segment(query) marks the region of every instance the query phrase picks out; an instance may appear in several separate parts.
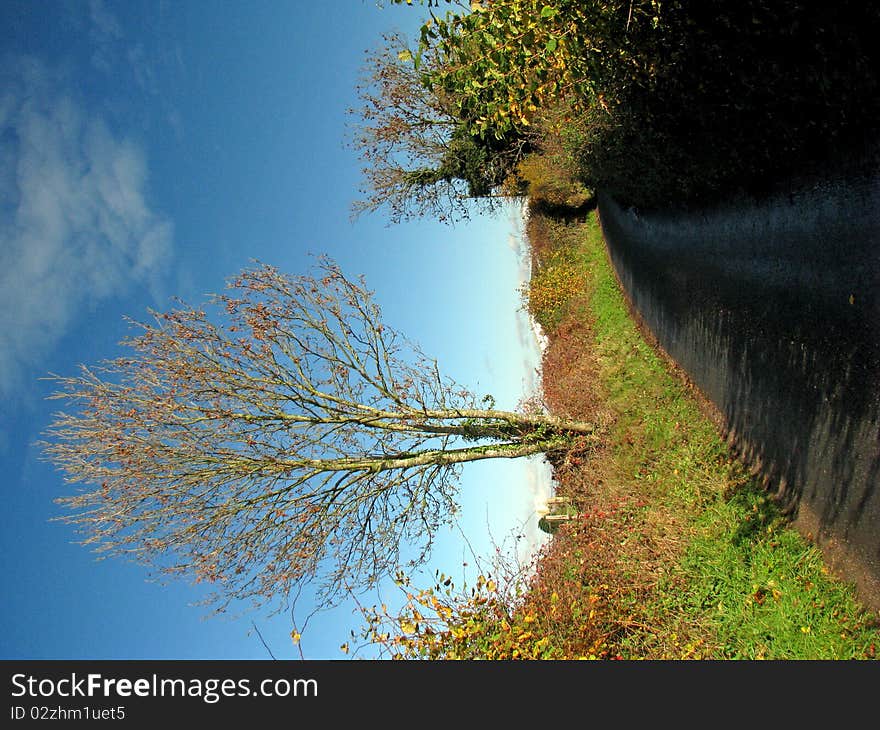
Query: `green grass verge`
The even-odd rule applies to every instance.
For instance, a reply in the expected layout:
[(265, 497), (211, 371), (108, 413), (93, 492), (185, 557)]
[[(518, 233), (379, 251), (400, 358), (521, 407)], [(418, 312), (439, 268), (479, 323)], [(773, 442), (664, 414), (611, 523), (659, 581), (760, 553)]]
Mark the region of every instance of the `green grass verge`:
[(650, 510), (666, 525), (675, 525), (679, 544), (650, 590), (638, 595), (638, 605), (619, 607), (639, 619), (630, 623), (645, 628), (625, 632), (616, 649), (623, 657), (745, 659), (830, 659), (873, 658), (880, 634), (876, 617), (859, 605), (852, 587), (828, 574), (818, 549), (798, 534), (746, 470), (730, 458), (717, 429), (686, 385), (643, 338), (630, 316), (610, 265), (598, 223), (592, 217), (587, 224), (566, 227), (564, 246), (571, 247), (566, 262), (576, 261), (589, 296), (570, 300), (592, 321), (602, 397), (612, 414), (606, 470), (622, 482), (636, 483)]

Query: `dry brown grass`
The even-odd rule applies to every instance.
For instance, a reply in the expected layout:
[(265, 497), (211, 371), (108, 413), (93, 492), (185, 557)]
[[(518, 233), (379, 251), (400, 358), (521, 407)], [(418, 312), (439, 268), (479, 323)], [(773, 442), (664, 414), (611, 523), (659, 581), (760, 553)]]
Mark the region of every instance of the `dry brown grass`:
[[(588, 645), (570, 645), (570, 650), (606, 659), (627, 655), (626, 645), (648, 647), (660, 657), (679, 656), (688, 627), (662, 627), (641, 609), (664, 578), (667, 590), (683, 546), (683, 525), (665, 500), (651, 493), (651, 485), (633, 478), (633, 454), (641, 448), (640, 423), (630, 425), (609, 404), (608, 394), (602, 391), (602, 367), (606, 367), (598, 350), (589, 307), (589, 290), (568, 302), (562, 320), (549, 334), (541, 369), (545, 403), (553, 413), (596, 422), (606, 437), (600, 446), (551, 458), (557, 495), (568, 497), (579, 510), (580, 519), (562, 525), (542, 557), (540, 575), (558, 591), (580, 591), (590, 602), (590, 620), (583, 624), (581, 634)], [(532, 214), (528, 231), (534, 256), (547, 258), (559, 243), (559, 223)], [(567, 246), (572, 244), (572, 228), (566, 227)]]
[(529, 246), (533, 263), (537, 268), (547, 258), (554, 246), (553, 225), (550, 219), (531, 210), (526, 222), (525, 233)]
[[(600, 401), (597, 392), (598, 379), (597, 364), (589, 346), (593, 338), (590, 323), (582, 315), (569, 314), (550, 335), (548, 345), (544, 353), (542, 362), (543, 388), (545, 400), (549, 408), (555, 413), (582, 420), (594, 420), (599, 417)], [(582, 308), (578, 307), (578, 312), (583, 312)]]

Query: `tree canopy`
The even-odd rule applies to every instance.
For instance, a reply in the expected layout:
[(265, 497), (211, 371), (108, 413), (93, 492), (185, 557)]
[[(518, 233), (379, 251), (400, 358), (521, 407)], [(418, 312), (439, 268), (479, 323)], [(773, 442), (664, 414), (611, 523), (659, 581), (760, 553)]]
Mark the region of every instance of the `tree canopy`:
[(352, 145), (360, 152), (364, 176), (363, 199), (354, 204), (355, 213), (387, 208), (392, 222), (427, 215), (448, 221), (466, 217), (473, 201), (491, 210), (501, 189), (516, 190), (517, 165), (536, 147), (535, 119), (563, 99), (575, 113), (595, 108), (610, 116), (624, 89), (648, 83), (656, 69), (652, 50), (660, 36), (660, 3), (655, 0), (597, 0), (586, 3), (576, 0), (475, 0), (469, 3), (445, 3), (455, 9), (436, 13), (439, 3), (428, 2), (429, 14), (414, 45), (397, 35), (387, 37), (380, 50), (368, 54), (359, 108), (350, 111), (358, 121)]
[(464, 462), (494, 458), (515, 458), (564, 448), (576, 439), (592, 439), (592, 424), (565, 421), (542, 412), (504, 412), (440, 374), (437, 364), (381, 320), (381, 312), (363, 281), (347, 279), (335, 263), (322, 257), (314, 275), (288, 276), (265, 264), (245, 271), (230, 282), (228, 292), (211, 298), (206, 309), (182, 306), (137, 325), (141, 332), (125, 342), (130, 353), (70, 377), (56, 376), (60, 397), (77, 410), (56, 414), (44, 452), (81, 490), (58, 501), (73, 511), (65, 516), (100, 553), (127, 556), (166, 576), (183, 576), (215, 587), (211, 598), (222, 611), (232, 601), (277, 602), (283, 607), (294, 588), (312, 581), (327, 606), (343, 593), (371, 587), (382, 577), (426, 560), (435, 531), (457, 515), (457, 477)]
[(427, 215), (448, 222), (467, 218), (474, 207), (488, 212), (499, 203), (494, 194), (521, 158), (525, 148), (523, 140), (512, 143), (482, 136), (462, 119), (453, 92), (446, 92), (428, 81), (430, 70), (439, 64), (438, 55), (430, 48), (417, 51), (400, 34), (388, 34), (378, 49), (368, 52), (362, 80), (358, 87), (360, 107), (348, 111), (352, 119), (350, 144), (359, 154), (363, 172), (362, 198), (353, 204), (354, 214), (384, 209), (393, 223)]

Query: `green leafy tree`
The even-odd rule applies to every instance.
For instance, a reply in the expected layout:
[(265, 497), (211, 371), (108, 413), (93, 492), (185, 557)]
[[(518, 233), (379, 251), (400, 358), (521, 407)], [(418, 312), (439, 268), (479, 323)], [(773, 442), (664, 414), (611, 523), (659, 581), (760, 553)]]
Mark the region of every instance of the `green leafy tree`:
[[(348, 280), (331, 260), (321, 259), (315, 276), (289, 277), (266, 265), (245, 271), (230, 283), (230, 292), (210, 299), (213, 318), (202, 308), (181, 307), (138, 325), (141, 333), (125, 342), (130, 353), (73, 377), (57, 377), (60, 397), (76, 410), (55, 416), (44, 452), (81, 490), (58, 500), (73, 512), (65, 516), (101, 554), (126, 556), (149, 566), (160, 575), (188, 577), (216, 588), (210, 599), (223, 610), (231, 600), (285, 601), (303, 583), (313, 583), (326, 605), (345, 592), (368, 588), (403, 565), (414, 567), (426, 559), (434, 532), (457, 514), (457, 478), (463, 463), (485, 459), (521, 457), (565, 448), (594, 436), (592, 424), (564, 420), (543, 412), (503, 412), (441, 375), (435, 362), (382, 322), (380, 310), (362, 281)], [(407, 544), (415, 557), (401, 558)]]
[[(583, 106), (613, 101), (615, 89), (650, 78), (652, 71), (645, 63), (655, 38), (659, 36), (661, 3), (656, 0), (475, 0), (467, 5), (455, 3), (457, 9), (440, 16), (431, 11), (429, 19), (422, 25), (418, 53), (432, 53), (436, 60), (424, 73), (425, 84), (455, 100), (455, 115), (475, 134), (501, 139), (525, 135), (537, 111), (567, 96)], [(391, 0), (396, 5), (405, 0)]]
[(437, 62), (437, 55), (430, 48), (416, 54), (401, 35), (392, 34), (385, 37), (380, 47), (368, 53), (362, 80), (358, 87), (360, 106), (349, 111), (353, 120), (350, 144), (359, 154), (363, 172), (362, 198), (353, 205), (355, 214), (386, 209), (392, 222), (428, 216), (449, 222), (467, 218), (473, 209), (492, 210), (499, 202), (497, 191), (524, 154), (524, 143), (508, 144), (480, 136), (458, 116), (458, 105), (452, 95), (427, 82), (430, 70)]
[(429, 16), (421, 27), (417, 45), (410, 47), (398, 36), (388, 39), (380, 51), (369, 56), (364, 84), (360, 87), (362, 106), (354, 111), (360, 120), (354, 142), (364, 164), (365, 197), (354, 205), (357, 212), (387, 207), (394, 222), (405, 218), (430, 215), (446, 221), (466, 217), (474, 199), (490, 210), (499, 198), (518, 190), (518, 166), (546, 132), (547, 111), (563, 100), (574, 115), (591, 111), (598, 130), (615, 127), (613, 119), (629, 89), (649, 85), (656, 68), (652, 51), (661, 35), (658, 0), (485, 0), (468, 3), (444, 3), (450, 8), (443, 14), (434, 10), (441, 4), (428, 2)]

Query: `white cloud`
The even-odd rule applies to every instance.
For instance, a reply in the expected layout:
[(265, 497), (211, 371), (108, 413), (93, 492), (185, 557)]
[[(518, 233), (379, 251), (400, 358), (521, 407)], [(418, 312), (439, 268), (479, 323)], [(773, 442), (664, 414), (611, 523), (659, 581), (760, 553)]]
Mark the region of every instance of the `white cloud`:
[(2, 76), (4, 92), (0, 98), (0, 348), (0, 394), (4, 395), (14, 387), (23, 370), (51, 348), (83, 310), (95, 302), (124, 291), (134, 282), (150, 285), (170, 253), (173, 226), (166, 218), (150, 209), (145, 197), (147, 170), (143, 151), (133, 142), (116, 137), (101, 117), (89, 113), (63, 90), (52, 73), (38, 60), (24, 58), (6, 59)]
[(106, 8), (102, 0), (91, 0), (89, 6), (89, 11), (93, 26), (93, 34), (98, 40), (117, 39), (122, 38), (123, 34), (120, 24), (113, 14)]
[[(183, 65), (181, 48), (165, 38), (150, 38), (148, 33), (143, 41), (132, 42), (123, 25), (102, 0), (90, 0), (86, 25), (90, 49), (90, 62), (92, 69), (107, 77), (118, 78), (124, 74), (145, 94), (164, 105), (168, 102), (161, 96), (161, 70), (179, 72)], [(180, 123), (180, 118), (174, 109), (168, 109), (169, 124), (176, 128)], [(157, 10), (159, 17), (164, 13), (161, 4)]]
[(117, 45), (123, 37), (122, 29), (118, 21), (112, 13), (106, 8), (101, 0), (91, 0), (89, 7), (89, 14), (91, 23), (89, 35), (93, 45), (91, 61), (94, 68), (107, 73), (112, 72)]

